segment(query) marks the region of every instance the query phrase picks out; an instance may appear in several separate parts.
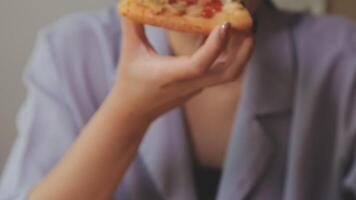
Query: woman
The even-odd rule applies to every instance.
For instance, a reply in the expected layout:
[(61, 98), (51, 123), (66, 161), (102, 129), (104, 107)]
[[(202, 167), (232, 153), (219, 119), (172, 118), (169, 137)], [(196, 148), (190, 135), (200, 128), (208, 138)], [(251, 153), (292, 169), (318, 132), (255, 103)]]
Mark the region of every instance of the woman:
[[(257, 0), (249, 0), (246, 5), (256, 13), (259, 22), (257, 35), (244, 35), (231, 30), (228, 23), (215, 28), (205, 41), (202, 36), (177, 33), (147, 26), (145, 35), (142, 25), (126, 19), (119, 19), (114, 8), (106, 9), (98, 13), (71, 16), (44, 30), (40, 35), (33, 59), (25, 76), (29, 93), (19, 118), (19, 135), (5, 170), (2, 182), (0, 199), (181, 199), (188, 200), (193, 199), (314, 200), (355, 199), (356, 187), (355, 145), (356, 121), (356, 30), (355, 24), (333, 17), (317, 18), (304, 14), (291, 14), (278, 11), (271, 4)], [(254, 40), (256, 45), (252, 54)]]

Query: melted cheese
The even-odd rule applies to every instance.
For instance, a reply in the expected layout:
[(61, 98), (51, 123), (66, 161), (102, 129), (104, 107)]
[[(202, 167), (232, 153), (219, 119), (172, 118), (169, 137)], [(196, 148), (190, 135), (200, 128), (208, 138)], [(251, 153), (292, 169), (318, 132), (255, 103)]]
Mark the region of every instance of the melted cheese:
[[(178, 0), (177, 2), (173, 4), (169, 4), (167, 0), (140, 0), (140, 4), (141, 3), (151, 9), (154, 13), (158, 14), (167, 11), (173, 14), (181, 14), (183, 13), (188, 16), (195, 17), (202, 17), (203, 6), (202, 6), (198, 4), (188, 6), (184, 1), (182, 1)], [(225, 1), (222, 1), (223, 5), (222, 11), (227, 11), (233, 13), (234, 10), (242, 9), (246, 9), (240, 4), (229, 0)], [(218, 15), (221, 13), (217, 13), (214, 15)], [(216, 17), (220, 17), (218, 16), (213, 16)]]
[(164, 8), (164, 5), (167, 3), (166, 0), (139, 0), (139, 2), (143, 5), (147, 7), (155, 13), (157, 14), (163, 12)]
[(190, 16), (199, 17), (200, 17), (203, 9), (202, 10), (202, 6), (198, 5), (191, 5), (193, 6), (189, 6), (186, 10), (186, 14)]
[(164, 5), (166, 9), (170, 12), (174, 14), (178, 14), (186, 12), (187, 8), (187, 7), (186, 3), (182, 1), (178, 1), (177, 3), (173, 4), (166, 4)]
[(243, 9), (245, 9), (242, 5), (234, 2), (228, 2), (224, 4), (223, 5), (223, 10), (230, 11), (238, 10)]

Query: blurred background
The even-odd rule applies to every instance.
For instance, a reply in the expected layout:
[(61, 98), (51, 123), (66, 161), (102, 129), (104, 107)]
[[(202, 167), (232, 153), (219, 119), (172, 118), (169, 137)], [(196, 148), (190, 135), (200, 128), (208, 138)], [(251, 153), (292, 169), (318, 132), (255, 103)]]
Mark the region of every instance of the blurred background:
[[(10, 0), (1, 0), (0, 4), (0, 96), (0, 172), (1, 172), (17, 133), (15, 125), (16, 114), (26, 94), (26, 92), (21, 80), (24, 67), (25, 67), (32, 50), (37, 31), (48, 24), (53, 22), (61, 16), (78, 11), (94, 10), (111, 4), (115, 4), (115, 0), (63, 0), (59, 1), (45, 0), (32, 0), (28, 1)], [(328, 13), (336, 14), (351, 18), (356, 20), (356, 0), (331, 0), (329, 3), (324, 0), (275, 0), (281, 7), (294, 10), (307, 9), (319, 14)]]

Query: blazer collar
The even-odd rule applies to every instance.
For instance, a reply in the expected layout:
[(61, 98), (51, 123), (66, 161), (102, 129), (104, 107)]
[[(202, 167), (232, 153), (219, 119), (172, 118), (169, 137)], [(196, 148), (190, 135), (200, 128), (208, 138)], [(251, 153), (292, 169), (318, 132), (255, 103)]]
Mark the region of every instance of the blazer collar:
[[(279, 13), (271, 7), (261, 9), (259, 29), (263, 34), (257, 34), (257, 44), (255, 52), (247, 67), (244, 77), (244, 86), (242, 98), (237, 114), (234, 131), (231, 137), (218, 195), (218, 200), (245, 199), (265, 173), (274, 153), (274, 139), (272, 134), (268, 133), (261, 124), (266, 118), (290, 111), (293, 101), (293, 65), (294, 54), (287, 17)], [(153, 123), (147, 133), (140, 148), (139, 153), (158, 190), (162, 195), (163, 199), (179, 199), (192, 200), (196, 199), (194, 181), (192, 177), (190, 149), (185, 130), (182, 111), (178, 108), (162, 116)], [(165, 55), (170, 53), (165, 33), (162, 29), (147, 26), (146, 30), (147, 36), (158, 52)]]
[[(218, 200), (228, 200), (233, 199), (239, 200), (246, 199), (250, 193), (258, 184), (267, 170), (275, 152), (275, 142), (274, 134), (269, 132), (264, 128), (266, 123), (270, 123), (272, 119), (280, 114), (290, 113), (292, 108), (294, 92), (294, 71), (296, 54), (294, 51), (292, 34), (289, 24), (291, 21), (291, 17), (276, 10), (270, 4), (259, 11), (259, 33), (256, 38), (256, 48), (251, 60), (248, 65), (244, 77), (244, 85), (242, 98), (237, 115), (234, 129), (234, 133), (231, 137), (224, 166), (222, 181), (220, 185), (218, 196)], [(288, 134), (286, 133), (276, 133), (279, 134)]]

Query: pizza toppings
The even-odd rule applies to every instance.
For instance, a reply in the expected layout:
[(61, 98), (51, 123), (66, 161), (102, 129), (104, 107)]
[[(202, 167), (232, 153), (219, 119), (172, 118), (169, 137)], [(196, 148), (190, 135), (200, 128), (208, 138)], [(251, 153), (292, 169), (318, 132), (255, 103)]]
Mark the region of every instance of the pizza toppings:
[[(222, 2), (219, 0), (168, 0), (168, 5), (165, 6), (171, 7), (177, 11), (173, 11), (173, 13), (180, 13), (184, 10), (184, 14), (191, 16), (208, 18), (212, 18), (215, 14), (216, 13), (221, 11), (223, 6)], [(172, 11), (172, 9), (168, 10)]]
[(216, 12), (220, 12), (222, 9), (222, 4), (220, 0), (214, 0), (214, 1), (207, 3), (203, 6), (202, 17), (207, 18), (212, 18), (215, 14)]
[(197, 4), (199, 2), (196, 0), (183, 0), (185, 1), (187, 6), (189, 6)]
[[(223, 4), (220, 0), (138, 0), (143, 4), (150, 8), (154, 13), (159, 14), (167, 11), (175, 15), (180, 16), (184, 15), (197, 17), (210, 18), (214, 18), (215, 14), (223, 10), (229, 4), (237, 4), (230, 1)], [(240, 3), (239, 6), (243, 6)]]

